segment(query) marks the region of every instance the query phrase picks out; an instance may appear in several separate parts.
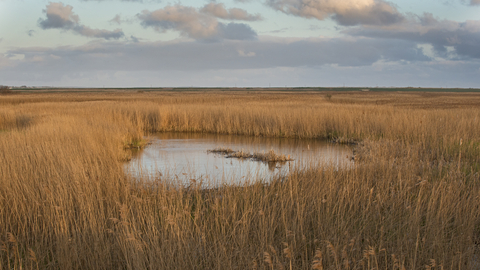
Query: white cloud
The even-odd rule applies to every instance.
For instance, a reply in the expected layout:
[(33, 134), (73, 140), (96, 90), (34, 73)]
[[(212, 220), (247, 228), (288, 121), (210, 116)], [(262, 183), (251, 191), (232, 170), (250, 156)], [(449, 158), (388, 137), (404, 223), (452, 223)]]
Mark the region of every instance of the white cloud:
[(385, 25), (397, 23), (403, 20), (403, 15), (399, 13), (397, 9), (391, 4), (382, 0), (344, 0), (340, 1), (336, 0), (266, 0), (267, 5), (279, 11), (301, 17), (310, 18), (315, 18), (319, 20), (323, 20), (327, 18), (331, 18), (340, 24), (349, 26), (362, 24), (367, 25)]
[(57, 28), (70, 29), (77, 25), (79, 21), (79, 17), (72, 12), (73, 7), (69, 5), (64, 6), (64, 4), (59, 2), (60, 3), (50, 3), (43, 11), (47, 17), (46, 19), (39, 19), (39, 24), (41, 28), (46, 29)]
[(197, 12), (196, 8), (177, 5), (175, 6), (168, 6), (162, 9), (159, 9), (152, 12), (146, 10), (137, 15), (145, 27), (152, 27), (157, 31), (161, 32), (172, 29), (180, 31), (183, 35), (198, 39), (203, 38), (208, 38), (218, 34), (218, 21), (211, 17)]
[(223, 3), (209, 3), (204, 6), (200, 11), (203, 13), (211, 15), (218, 18), (229, 20), (257, 21), (262, 20), (262, 16), (259, 14), (253, 15), (248, 13), (246, 10), (238, 8), (231, 8), (227, 10)]
[(214, 17), (198, 11), (196, 8), (179, 5), (169, 6), (153, 11), (145, 11), (137, 15), (144, 27), (151, 27), (160, 33), (169, 30), (179, 31), (182, 36), (184, 36), (199, 40), (210, 40), (233, 39), (241, 40), (256, 39), (257, 34), (247, 25), (242, 23), (233, 23), (225, 24), (220, 22)]

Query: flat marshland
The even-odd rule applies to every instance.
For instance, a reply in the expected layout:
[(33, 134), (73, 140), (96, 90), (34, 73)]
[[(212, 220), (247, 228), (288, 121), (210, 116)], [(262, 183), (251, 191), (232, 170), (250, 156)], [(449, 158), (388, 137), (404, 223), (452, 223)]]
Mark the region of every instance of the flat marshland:
[[(134, 91), (75, 93), (57, 92), (0, 95), (0, 269), (480, 269), (480, 93), (361, 92), (185, 91), (138, 92)], [(149, 133), (166, 131), (248, 135), (255, 136), (309, 138), (357, 142), (354, 167), (339, 170), (323, 166), (296, 169), (287, 176), (267, 184), (260, 179), (244, 186), (223, 186), (213, 189), (202, 189), (194, 185), (184, 188), (172, 185), (171, 179), (132, 179), (122, 170), (129, 157), (125, 148), (144, 145), (142, 138)]]

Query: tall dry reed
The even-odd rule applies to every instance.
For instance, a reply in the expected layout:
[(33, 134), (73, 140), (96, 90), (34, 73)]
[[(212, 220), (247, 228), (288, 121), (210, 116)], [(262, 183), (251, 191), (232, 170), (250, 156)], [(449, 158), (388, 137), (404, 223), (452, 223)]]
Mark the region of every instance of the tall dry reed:
[[(361, 269), (477, 269), (479, 264), (480, 222), (479, 136), (480, 96), (473, 94), (421, 94), (375, 93), (369, 94), (335, 93), (327, 100), (322, 93), (219, 92), (185, 93), (166, 92), (162, 93), (104, 93), (9, 95), (0, 99), (0, 268), (9, 269)], [(239, 187), (225, 186), (205, 191), (194, 185), (184, 188), (172, 185), (170, 179), (156, 178), (130, 179), (123, 173), (124, 146), (148, 133), (161, 131), (200, 132), (280, 137), (353, 139), (362, 142), (357, 147), (357, 161), (352, 169), (339, 171), (322, 166), (296, 169), (287, 177), (268, 184), (252, 178), (252, 184)]]

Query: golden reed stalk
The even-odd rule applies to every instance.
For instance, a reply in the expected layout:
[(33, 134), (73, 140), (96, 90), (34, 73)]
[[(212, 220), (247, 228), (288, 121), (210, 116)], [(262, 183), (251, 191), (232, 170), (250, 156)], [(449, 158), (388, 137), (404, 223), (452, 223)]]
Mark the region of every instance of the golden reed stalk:
[[(265, 269), (478, 269), (480, 234), (480, 164), (480, 95), (476, 93), (399, 93), (351, 92), (337, 93), (307, 92), (224, 92), (70, 93), (14, 94), (0, 97), (0, 269), (250, 269)], [(239, 187), (226, 186), (210, 190), (174, 188), (167, 179), (129, 179), (123, 171), (123, 161), (126, 157), (125, 146), (134, 145), (147, 133), (163, 131), (220, 133), (259, 136), (333, 139), (340, 141), (358, 141), (356, 165), (351, 169), (338, 171), (333, 168), (296, 169), (286, 179), (265, 185), (260, 183)]]

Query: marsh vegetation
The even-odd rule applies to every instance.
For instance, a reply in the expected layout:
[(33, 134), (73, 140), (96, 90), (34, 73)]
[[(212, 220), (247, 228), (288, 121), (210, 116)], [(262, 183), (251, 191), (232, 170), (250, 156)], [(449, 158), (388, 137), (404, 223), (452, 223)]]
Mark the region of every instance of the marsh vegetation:
[[(291, 92), (206, 92), (154, 92), (10, 94), (0, 98), (0, 269), (478, 269), (480, 252), (480, 93), (395, 93), (357, 92), (327, 93)], [(124, 161), (129, 157), (126, 148), (142, 146), (144, 136), (154, 132), (182, 132), (334, 140), (340, 142), (357, 142), (355, 166), (341, 170), (331, 167), (295, 168), (286, 176), (268, 183), (260, 181), (240, 186), (225, 185), (209, 189), (202, 188), (193, 181), (188, 187), (180, 188), (163, 176), (132, 180), (124, 170)]]

